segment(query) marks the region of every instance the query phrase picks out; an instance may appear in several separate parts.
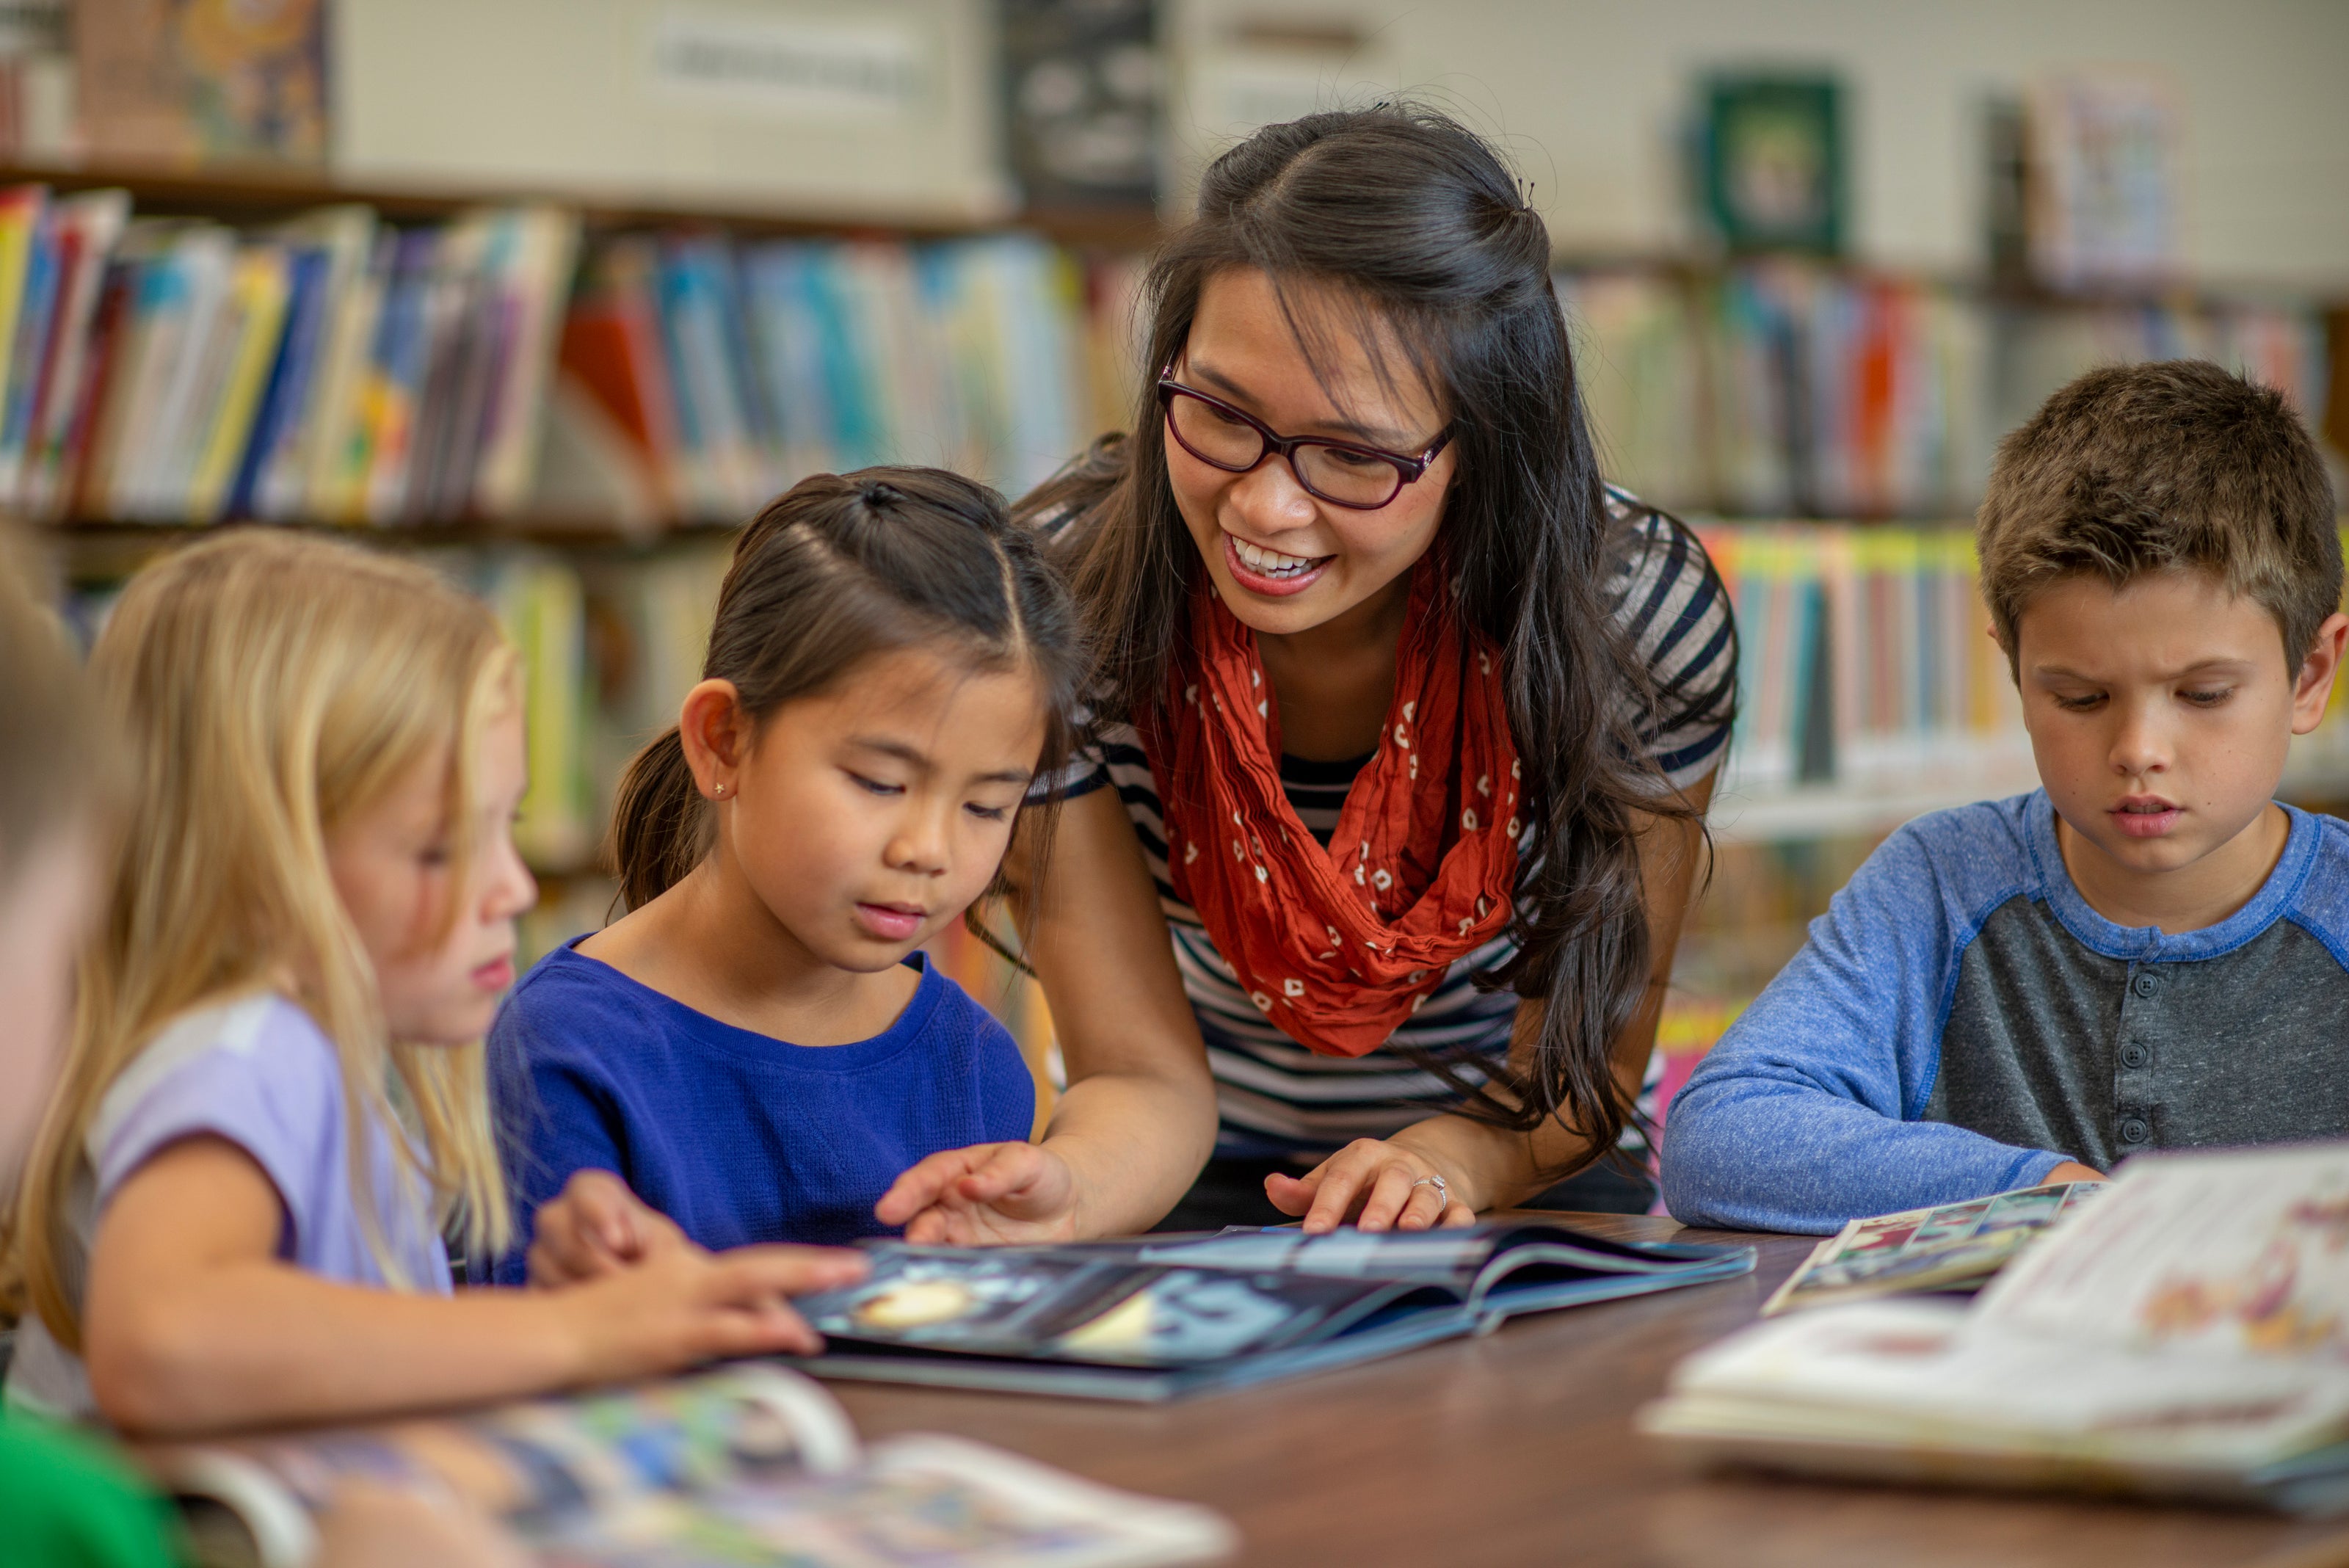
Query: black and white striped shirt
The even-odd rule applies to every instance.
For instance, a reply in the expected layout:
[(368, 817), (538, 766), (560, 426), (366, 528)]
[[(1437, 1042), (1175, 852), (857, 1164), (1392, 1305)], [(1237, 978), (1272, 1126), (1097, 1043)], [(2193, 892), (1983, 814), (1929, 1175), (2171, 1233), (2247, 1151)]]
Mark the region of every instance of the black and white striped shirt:
[[(1160, 803), (1147, 758), (1131, 724), (1098, 725), (1060, 784), (1067, 794), (1115, 787), (1143, 848), (1171, 929), (1177, 965), (1205, 1038), (1220, 1102), (1219, 1154), (1319, 1154), (1361, 1137), (1383, 1137), (1442, 1109), (1456, 1097), (1438, 1078), (1384, 1045), (1355, 1059), (1318, 1055), (1288, 1037), (1256, 1007), (1192, 909), (1170, 887)], [(1620, 622), (1666, 701), (1648, 731), (1651, 756), (1676, 788), (1696, 784), (1717, 765), (1728, 741), (1737, 652), (1729, 601), (1700, 543), (1684, 524), (1610, 487), (1609, 510), (1621, 531), (1619, 571), (1610, 590)], [(1392, 1036), (1390, 1043), (1443, 1057), (1471, 1083), (1505, 1054), (1516, 996), (1476, 990), (1474, 978), (1507, 961), (1515, 945), (1504, 936), (1454, 962), (1444, 982)], [(1369, 758), (1330, 763), (1284, 756), (1280, 767), (1286, 795), (1304, 824), (1326, 846), (1355, 774)]]

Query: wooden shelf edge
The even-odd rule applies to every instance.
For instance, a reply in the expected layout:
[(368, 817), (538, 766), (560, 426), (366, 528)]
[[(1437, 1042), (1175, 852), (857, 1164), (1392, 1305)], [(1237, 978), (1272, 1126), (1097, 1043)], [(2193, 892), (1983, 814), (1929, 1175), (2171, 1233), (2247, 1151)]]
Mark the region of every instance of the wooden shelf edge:
[(552, 188), (493, 181), (457, 184), (392, 177), (339, 178), (325, 168), (264, 164), (187, 168), (128, 165), (57, 165), (0, 163), (0, 185), (40, 183), (68, 192), (117, 187), (129, 191), (140, 213), (265, 217), (344, 202), (362, 202), (396, 220), (427, 221), (487, 204), (548, 203), (575, 211), (591, 228), (716, 226), (760, 236), (871, 235), (911, 239), (941, 239), (1031, 231), (1071, 246), (1145, 250), (1165, 232), (1154, 212), (1128, 209), (1041, 209), (988, 216), (817, 208), (681, 190), (670, 200), (657, 192)]
[[(259, 163), (189, 167), (125, 164), (0, 163), (0, 184), (45, 183), (65, 192), (117, 187), (129, 190), (141, 212), (263, 217), (340, 202), (363, 202), (396, 220), (424, 221), (486, 204), (547, 202), (574, 210), (590, 227), (615, 229), (708, 224), (757, 236), (870, 235), (911, 239), (942, 239), (1010, 232), (1033, 232), (1070, 247), (1133, 252), (1150, 249), (1177, 226), (1148, 208), (1040, 207), (990, 215), (812, 207), (781, 196), (767, 203), (736, 193), (684, 188), (672, 192), (560, 187), (493, 180), (457, 182), (383, 173), (343, 177), (324, 167)], [(1650, 271), (1691, 280), (1717, 275), (1733, 265), (1784, 259), (1856, 277), (1915, 280), (1945, 286), (2000, 306), (2062, 309), (2177, 305), (2211, 306), (2255, 301), (2349, 302), (2349, 281), (2190, 279), (2074, 293), (2000, 282), (1960, 271), (1877, 263), (1859, 258), (1782, 258), (1567, 244), (1553, 252), (1552, 268), (1568, 272)]]
[(673, 544), (719, 542), (731, 538), (741, 523), (666, 523), (640, 526), (601, 518), (542, 516), (538, 517), (484, 517), (382, 524), (229, 518), (215, 524), (80, 519), (36, 525), (34, 533), (70, 554), (138, 553), (150, 548), (166, 548), (231, 527), (273, 527), (322, 534), (393, 547), (441, 548), (530, 545), (578, 549), (656, 548)]

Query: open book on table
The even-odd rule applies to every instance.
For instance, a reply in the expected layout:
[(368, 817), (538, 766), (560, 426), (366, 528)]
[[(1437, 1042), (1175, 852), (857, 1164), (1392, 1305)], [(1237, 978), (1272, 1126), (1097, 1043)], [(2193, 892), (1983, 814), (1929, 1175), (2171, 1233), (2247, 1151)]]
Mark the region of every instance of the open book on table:
[(1366, 1360), (1448, 1337), (1488, 1330), (1512, 1316), (1743, 1275), (1754, 1266), (1751, 1248), (1616, 1241), (1557, 1224), (1518, 1222), (1428, 1231), (1370, 1233), (1348, 1228), (1312, 1237), (1292, 1227), (1162, 1235), (1127, 1241), (970, 1250), (869, 1242), (874, 1267), (864, 1282), (796, 1303), (828, 1342), (826, 1353), (799, 1364), (819, 1376), (1148, 1401), (1237, 1386)]
[(2077, 1182), (2023, 1189), (1959, 1203), (1851, 1220), (1837, 1235), (1826, 1239), (1764, 1304), (1762, 1315), (1843, 1302), (1922, 1292), (1969, 1293), (1979, 1289), (2046, 1230), (2104, 1190), (2104, 1182)]
[(1115, 1491), (980, 1444), (944, 1436), (905, 1435), (863, 1449), (841, 1407), (819, 1385), (778, 1366), (747, 1363), (702, 1376), (598, 1394), (501, 1407), (482, 1412), (219, 1443), (146, 1448), (139, 1456), (186, 1507), (198, 1563), (209, 1567), (304, 1568), (317, 1545), (312, 1520), (342, 1481), (356, 1479), (460, 1499), (503, 1520), (548, 1568), (1144, 1568), (1221, 1558), (1237, 1545), (1231, 1526), (1209, 1510)]
[(1830, 1305), (1757, 1324), (1687, 1359), (1672, 1375), (1667, 1397), (1640, 1413), (1641, 1428), (1697, 1458), (1801, 1472), (1888, 1479), (2091, 1489), (2262, 1505), (2313, 1514), (2349, 1511), (2349, 1145), (2323, 1143), (2271, 1149), (2143, 1156), (2000, 1274), (1973, 1303), (1920, 1299)]

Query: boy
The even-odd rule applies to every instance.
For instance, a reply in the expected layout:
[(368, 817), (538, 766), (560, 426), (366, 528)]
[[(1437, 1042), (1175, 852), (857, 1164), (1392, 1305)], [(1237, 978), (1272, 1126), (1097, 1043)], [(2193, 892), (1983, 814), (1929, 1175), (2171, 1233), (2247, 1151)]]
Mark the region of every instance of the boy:
[(2043, 789), (1918, 819), (1887, 839), (1812, 927), (1806, 945), (1701, 1064), (1670, 1109), (1661, 1166), (1666, 1204), (1684, 1222), (1829, 1233), (1851, 1218), (1976, 1197), (2049, 1180), (2090, 1179), (2142, 1149), (2349, 1136), (2349, 825), (2274, 804), (2291, 738), (2319, 723), (2349, 634), (2332, 492), (2310, 436), (2279, 395), (2202, 361), (2099, 369), (2063, 389), (2002, 445), (1977, 525), (1983, 593), (2020, 692)]

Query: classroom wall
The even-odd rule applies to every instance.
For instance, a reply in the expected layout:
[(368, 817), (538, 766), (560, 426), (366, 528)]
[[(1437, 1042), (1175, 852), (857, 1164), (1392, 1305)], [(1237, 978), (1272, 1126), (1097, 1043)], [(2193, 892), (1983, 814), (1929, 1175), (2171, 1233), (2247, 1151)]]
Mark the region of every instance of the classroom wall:
[[(1162, 27), (1175, 68), (1168, 162), (1174, 205), (1204, 161), (1257, 119), (1402, 89), (1436, 97), (1513, 148), (1566, 252), (1670, 251), (1688, 242), (1677, 137), (1693, 78), (1707, 67), (1768, 63), (1837, 69), (1849, 88), (1856, 251), (1882, 264), (1964, 272), (1979, 264), (1980, 103), (2049, 67), (2132, 61), (2168, 72), (2185, 106), (2182, 243), (2189, 275), (2200, 281), (2349, 290), (2349, 4), (2324, 0), (1971, 0), (1957, 5), (1866, 0), (1162, 0)], [(337, 164), (355, 178), (426, 180), (921, 218), (981, 218), (1007, 211), (995, 94), (996, 5), (989, 0), (334, 0)], [(740, 82), (728, 91), (680, 92), (651, 63), (663, 27), (707, 41), (732, 36), (753, 62), (766, 44), (888, 47), (890, 36), (916, 39), (915, 85), (893, 109)]]
[(951, 223), (1002, 217), (1014, 204), (999, 151), (994, 8), (979, 0), (334, 0), (330, 37), (336, 168), (347, 178), (375, 183), (473, 184), (499, 192), (544, 191), (617, 202), (770, 209), (828, 219), (862, 216)]
[[(1599, 252), (1670, 249), (1687, 239), (1674, 136), (1695, 75), (1708, 67), (1764, 63), (1836, 68), (1848, 87), (1855, 248), (1872, 261), (1943, 270), (1971, 270), (1981, 261), (1979, 102), (2049, 67), (2110, 62), (2149, 64), (2171, 75), (2185, 107), (2182, 249), (2195, 279), (2349, 288), (2349, 5), (2325, 0), (1971, 0), (1954, 5), (1900, 0), (1174, 0), (1172, 27), (1187, 67), (1174, 123), (1177, 165), (1192, 168), (1228, 139), (1249, 96), (1287, 62), (1346, 102), (1397, 88), (1433, 92), (1514, 148), (1563, 249)], [(1342, 55), (1325, 39), (1352, 29), (1362, 42)]]

